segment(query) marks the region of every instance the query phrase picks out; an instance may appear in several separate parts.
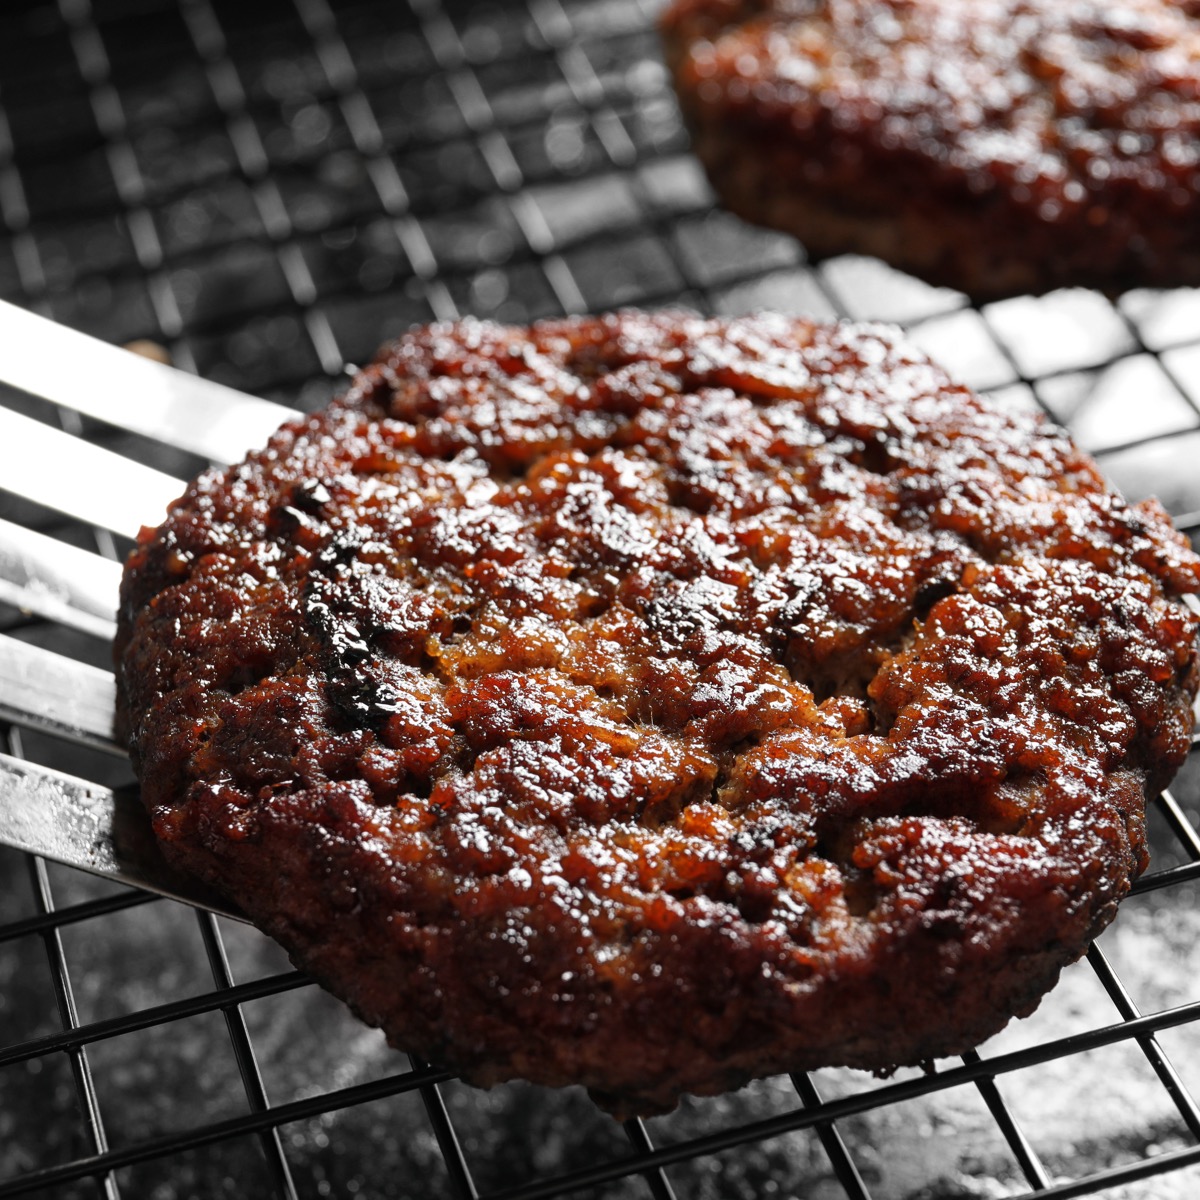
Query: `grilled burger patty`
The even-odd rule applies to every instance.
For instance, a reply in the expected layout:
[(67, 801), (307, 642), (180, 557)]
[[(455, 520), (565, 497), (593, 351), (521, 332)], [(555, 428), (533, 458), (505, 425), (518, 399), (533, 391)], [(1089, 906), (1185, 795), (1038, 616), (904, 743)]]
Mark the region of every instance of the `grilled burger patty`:
[(416, 329), (388, 347), (323, 414), (295, 419), (240, 466), (203, 475), (131, 554), (123, 583), (117, 649), (121, 715), (156, 831), (169, 857), (230, 896), (303, 967), (392, 1040), (484, 1084), (516, 1076), (547, 1084), (583, 1083), (615, 1113), (648, 1112), (782, 1070), (841, 1064), (881, 1070), (967, 1049), (1027, 1011), (1105, 924), (1144, 863), (1143, 804), (1185, 758), (1197, 675), (1196, 623), (1177, 597), (1200, 586), (1200, 563), (1154, 501), (1127, 506), (1058, 428), (990, 408), (887, 330), (764, 316), (730, 321), (627, 313), (509, 328), (473, 321)]
[(676, 0), (662, 23), (667, 52), (696, 150), (725, 206), (747, 219), (793, 233), (815, 253), (864, 252), (982, 299), (1078, 284), (1108, 289), (1200, 284), (1200, 5), (1182, 0), (770, 0)]

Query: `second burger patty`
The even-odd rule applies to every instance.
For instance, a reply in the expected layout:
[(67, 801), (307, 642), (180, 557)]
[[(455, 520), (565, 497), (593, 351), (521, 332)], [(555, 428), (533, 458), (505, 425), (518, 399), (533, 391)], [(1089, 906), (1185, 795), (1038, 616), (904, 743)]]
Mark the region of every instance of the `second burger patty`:
[(1200, 26), (1196, 5), (1168, 0), (695, 0), (676, 0), (662, 21), (665, 44), (695, 148), (723, 204), (746, 219), (793, 233), (816, 254), (863, 252), (982, 300), (1073, 285), (1115, 290), (1200, 284)]

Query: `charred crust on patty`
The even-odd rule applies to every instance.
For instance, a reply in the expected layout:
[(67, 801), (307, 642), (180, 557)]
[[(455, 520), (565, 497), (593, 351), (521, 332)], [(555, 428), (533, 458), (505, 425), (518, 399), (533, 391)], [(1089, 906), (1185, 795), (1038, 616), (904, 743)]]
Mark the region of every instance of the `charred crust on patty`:
[(764, 1074), (838, 1064), (881, 1070), (966, 1050), (1030, 1009), (1106, 923), (1145, 862), (1144, 805), (1186, 756), (1197, 677), (1197, 621), (1179, 599), (1200, 584), (1200, 562), (1155, 501), (1127, 505), (1064, 433), (1035, 416), (992, 409), (885, 328), (826, 325), (769, 315), (733, 320), (629, 312), (510, 328), (470, 320), (413, 330), (388, 347), (323, 414), (294, 420), (241, 465), (203, 475), (135, 547), (123, 578), (116, 654), (121, 712), (158, 838), (171, 858), (230, 896), (307, 970), (401, 1047), (458, 1068), (469, 1080), (584, 1084), (618, 1114), (663, 1110), (684, 1092), (713, 1093)]

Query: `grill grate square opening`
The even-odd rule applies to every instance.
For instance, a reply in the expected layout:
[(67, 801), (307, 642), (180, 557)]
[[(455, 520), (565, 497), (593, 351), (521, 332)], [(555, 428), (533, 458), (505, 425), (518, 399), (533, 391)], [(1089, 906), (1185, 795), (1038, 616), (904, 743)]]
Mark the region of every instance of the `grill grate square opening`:
[(1200, 454), (1200, 432), (1193, 431), (1142, 443), (1125, 449), (1099, 453), (1096, 457), (1103, 471), (1130, 500), (1155, 495), (1168, 511), (1176, 516), (1200, 510), (1200, 479), (1194, 469), (1194, 455)]
[(380, 335), (395, 321), (395, 314), (399, 313), (402, 320), (415, 323), (432, 320), (435, 315), (421, 293), (420, 287), (405, 283), (399, 290), (365, 296), (348, 295), (332, 298), (321, 305), (321, 310), (328, 322), (339, 349), (348, 363), (366, 363), (380, 343)]
[(209, 251), (231, 242), (264, 237), (265, 230), (250, 187), (241, 179), (229, 178), (204, 185), (155, 210), (155, 221), (165, 254), (169, 258), (190, 252)]
[[(20, 886), (18, 881), (23, 881), (28, 875), (27, 854), (5, 846), (0, 846), (0, 876), (8, 885), (0, 890), (0, 939), (0, 956), (4, 955), (17, 936), (11, 929), (28, 918), (34, 917), (38, 912), (32, 888)], [(9, 965), (0, 967), (6, 987), (0, 987), (0, 1010), (14, 1013), (19, 1010), (12, 996), (13, 981), (23, 974), (19, 966)]]
[(524, 179), (531, 184), (587, 174), (604, 168), (609, 163), (607, 152), (586, 115), (572, 111), (561, 115), (552, 115), (548, 122), (506, 132), (507, 146), (516, 165)]
[(936, 315), (911, 327), (910, 334), (913, 341), (938, 362), (955, 378), (978, 391), (983, 391), (1009, 385), (1016, 380), (1016, 371), (1008, 356), (997, 344), (982, 316), (975, 309), (959, 309), (944, 315)]
[[(440, 1089), (476, 1184), (485, 1192), (514, 1187), (569, 1171), (627, 1159), (634, 1152), (621, 1127), (599, 1112), (580, 1088), (546, 1090), (518, 1082), (502, 1084), (481, 1093), (455, 1080)], [(630, 1191), (622, 1180), (592, 1194), (621, 1196), (645, 1194), (640, 1183)]]
[(445, 281), (454, 305), (462, 312), (468, 312), (500, 321), (522, 324), (559, 313), (559, 304), (551, 285), (541, 268), (534, 264), (510, 264), (503, 267), (489, 267)]
[[(971, 1084), (938, 1091), (910, 1101), (871, 1109), (836, 1123), (838, 1130), (872, 1200), (914, 1200), (922, 1196), (987, 1195), (1012, 1195), (1022, 1193), (1031, 1183), (989, 1103), (990, 1093)], [(827, 1100), (839, 1095), (836, 1079), (820, 1091)], [(972, 1192), (963, 1193), (963, 1180), (971, 1180)], [(1019, 1144), (1023, 1131), (1020, 1126), (1013, 1132)], [(820, 1072), (822, 1082), (832, 1073)]]
[[(110, 215), (41, 226), (34, 234), (42, 270), (51, 291), (67, 290), (93, 274), (123, 274), (135, 268), (137, 260), (132, 240), (123, 221)], [(0, 292), (4, 292), (4, 268), (0, 264)]]
[[(1142, 880), (1143, 887), (1152, 882), (1156, 875), (1181, 867), (1192, 861), (1188, 846), (1177, 834), (1163, 805), (1156, 804), (1149, 807), (1147, 813), (1147, 834), (1152, 853), (1151, 863)], [(1196, 894), (1184, 886), (1173, 891), (1173, 902), (1181, 909), (1190, 908), (1195, 902)], [(1198, 767), (1193, 754), (1185, 764), (1182, 771), (1194, 776)]]
[(252, 389), (262, 393), (270, 382), (278, 385), (310, 378), (320, 372), (320, 364), (301, 318), (290, 313), (280, 313), (273, 316), (255, 316), (233, 331), (226, 334), (193, 336), (189, 340), (198, 369), (208, 378), (245, 388), (249, 379)]
[(261, 245), (251, 242), (231, 245), (211, 255), (182, 263), (167, 273), (167, 278), (185, 328), (196, 332), (242, 322), (249, 315), (287, 307), (291, 299), (291, 292), (276, 255)]
[(367, 223), (330, 229), (300, 243), (300, 250), (318, 296), (349, 292), (375, 293), (396, 286), (412, 276), (412, 268), (392, 221), (385, 218), (374, 218)]
[(856, 320), (881, 320), (905, 325), (957, 310), (966, 303), (966, 298), (952, 289), (934, 287), (898, 271), (877, 260), (856, 256), (842, 256), (821, 264), (821, 274), (845, 314)]
[(725, 1128), (750, 1123), (800, 1111), (803, 1105), (792, 1080), (786, 1074), (754, 1081), (726, 1098), (684, 1096), (675, 1111), (646, 1119), (645, 1125), (655, 1146), (673, 1146), (709, 1136)]
[(193, 1196), (202, 1196), (207, 1200), (243, 1200), (247, 1197), (267, 1198), (281, 1195), (275, 1185), (275, 1179), (260, 1139), (253, 1136), (240, 1136), (198, 1148), (174, 1152), (168, 1156), (141, 1162), (114, 1172), (115, 1181), (123, 1197), (144, 1197), (148, 1200), (181, 1200)]
[(1200, 289), (1183, 288), (1164, 291), (1141, 289), (1127, 293), (1120, 298), (1119, 307), (1134, 326), (1143, 344), (1155, 351), (1195, 341), (1200, 315)]
[[(999, 1077), (995, 1085), (1033, 1146), (1052, 1183), (1080, 1182), (1101, 1172), (1137, 1164), (1141, 1170), (1151, 1169), (1154, 1157), (1168, 1151), (1194, 1147), (1197, 1140), (1136, 1041), (1127, 1041)], [(1122, 1080), (1119, 1094), (1110, 1086), (1113, 1079)]]
[[(1096, 943), (1138, 1010), (1144, 1013), (1158, 1012), (1186, 1004), (1200, 1002), (1200, 916), (1194, 908), (1195, 889), (1168, 889), (1143, 892), (1127, 899), (1122, 905), (1120, 921), (1105, 931)], [(1187, 904), (1189, 890), (1193, 905)]]
[(658, 238), (644, 233), (632, 237), (616, 238), (600, 244), (591, 244), (565, 252), (562, 257), (575, 280), (588, 309), (601, 309), (636, 303), (652, 303), (654, 298), (663, 301), (678, 295), (687, 285), (669, 252)]
[(1041, 297), (1020, 297), (988, 305), (982, 311), (1001, 343), (1008, 347), (1023, 374), (1034, 377), (1095, 366), (1134, 349), (1134, 337), (1110, 301), (1097, 292), (1075, 289), (1057, 292)]
[(757, 274), (792, 266), (803, 260), (803, 251), (794, 240), (768, 231), (753, 229), (729, 215), (719, 212), (711, 212), (695, 218), (679, 220), (673, 227), (671, 235), (676, 244), (689, 281), (698, 286), (716, 285), (751, 272)]
[(732, 315), (764, 309), (825, 319), (835, 319), (839, 314), (814, 272), (806, 267), (791, 270), (777, 271), (713, 292), (713, 309), (717, 314)]
[[(54, 999), (54, 980), (43, 937), (36, 934), (6, 938), (0, 945), (0, 1025), (5, 1030), (5, 1045), (27, 1042), (58, 1031), (61, 1027)], [(5, 1075), (4, 1088), (10, 1098), (17, 1094), (16, 1075)], [(18, 905), (10, 901), (6, 906), (17, 920)], [(28, 888), (22, 893), (13, 888), (14, 895), (29, 894)], [(34, 916), (33, 912), (25, 911), (20, 917)]]
[[(1191, 1097), (1200, 1097), (1200, 1036), (1193, 1025), (1184, 1025), (1174, 1028), (1164, 1028), (1155, 1035), (1155, 1039), (1163, 1054), (1172, 1065), (1177, 1073), (1182, 1086)], [(1149, 1153), (1157, 1153), (1174, 1148), (1169, 1143), (1148, 1146)], [(1190, 1146), (1196, 1142), (1196, 1138), (1185, 1138), (1184, 1143)]]
[(248, 1104), (222, 1013), (214, 1011), (139, 1029), (94, 1043), (86, 1051), (94, 1076), (97, 1099), (110, 1145), (118, 1150), (146, 1140), (194, 1129), (247, 1114)]
[[(193, 911), (182, 905), (166, 901), (150, 905), (143, 905), (65, 926), (60, 933), (67, 966), (72, 975), (79, 1022), (84, 1025), (138, 1012), (211, 991), (213, 984)], [(81, 903), (86, 897), (77, 897), (72, 902)]]
[(225, 131), (204, 126), (176, 127), (156, 124), (133, 136), (131, 142), (134, 158), (147, 199), (153, 202), (162, 201), (211, 181), (225, 178), (236, 171), (238, 160), (233, 142)]
[[(1200, 417), (1160, 363), (1149, 354), (1137, 354), (1121, 359), (1100, 370), (1055, 376), (1038, 383), (1038, 395), (1058, 421), (1069, 422), (1079, 445), (1092, 454), (1131, 443), (1194, 429), (1200, 424)], [(1129, 396), (1138, 396), (1137, 406), (1128, 405)]]
[(698, 1156), (667, 1167), (665, 1173), (676, 1194), (694, 1200), (755, 1200), (759, 1197), (801, 1195), (819, 1200), (842, 1200), (847, 1194), (816, 1134), (805, 1132), (748, 1143), (722, 1153)]
[(443, 1196), (453, 1194), (445, 1161), (418, 1094), (403, 1094), (315, 1116), (308, 1120), (285, 1125), (280, 1131), (281, 1142), (295, 1178), (297, 1191), (302, 1200), (359, 1196)]
[[(91, 1151), (85, 1118), (74, 1083), (71, 1061), (67, 1054), (57, 1053), (0, 1067), (0, 1187), (34, 1171), (64, 1164)], [(82, 1183), (53, 1194), (68, 1197), (93, 1197), (95, 1193), (90, 1184)], [(52, 993), (47, 993), (46, 1005), (53, 1010)]]

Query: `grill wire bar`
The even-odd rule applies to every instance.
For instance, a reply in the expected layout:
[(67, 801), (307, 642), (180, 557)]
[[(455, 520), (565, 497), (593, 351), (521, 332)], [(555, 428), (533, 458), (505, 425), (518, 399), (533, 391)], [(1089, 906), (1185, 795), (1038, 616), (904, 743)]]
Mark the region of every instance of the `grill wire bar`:
[[(93, 1078), (85, 1049), (80, 1045), (69, 1053), (75, 1090), (84, 1108), (88, 1138), (96, 1153), (101, 1154), (107, 1150), (107, 1139), (98, 1106)], [(42, 934), (46, 951), (52, 965), (56, 999), (60, 1020), (67, 1029), (78, 1028), (78, 1016), (60, 935), (57, 929), (49, 927)], [(33, 857), (28, 862), (40, 912), (47, 915), (53, 912), (53, 900), (45, 863)], [(103, 1181), (104, 1196), (115, 1198), (118, 1193), (111, 1177)]]
[[(617, 305), (679, 303), (718, 313), (772, 306), (824, 316), (894, 319), (965, 382), (1065, 423), (1132, 497), (1158, 492), (1188, 535), (1200, 533), (1200, 496), (1193, 465), (1200, 446), (1200, 303), (1188, 293), (1134, 294), (1115, 304), (1090, 292), (976, 307), (859, 259), (810, 264), (791, 240), (748, 229), (717, 211), (691, 160), (651, 33), (658, 0), (276, 0), (252, 6), (219, 0), (20, 0), (0, 17), (0, 298), (118, 344), (148, 339), (181, 367), (285, 406), (315, 407), (337, 387), (344, 369), (406, 323), (474, 312), (513, 321)], [(988, 1160), (988, 1185), (1018, 1196), (1190, 1197), (1200, 1181), (1200, 989), (1151, 993), (1121, 927), (1137, 920), (1160, 966), (1185, 949), (1200, 886), (1200, 762), (1195, 739), (1187, 768), (1151, 811), (1155, 861), (1114, 929), (1062, 985), (1095, 997), (1073, 1023), (1051, 1020), (926, 1073), (875, 1083), (834, 1071), (767, 1082), (726, 1100), (689, 1102), (674, 1116), (612, 1126), (581, 1099), (513, 1085), (484, 1096), (439, 1068), (386, 1052), (240, 926), (9, 851), (0, 856), (0, 1196), (225, 1195), (230, 1174), (249, 1169), (261, 1195), (392, 1194), (521, 1200), (575, 1194), (609, 1198), (839, 1193), (853, 1200), (961, 1195), (962, 1162)], [(239, 451), (226, 441), (182, 436), (131, 397), (101, 403), (62, 363), (0, 395), (0, 635), (104, 673), (118, 566), (130, 538), (195, 470)], [(6, 703), (0, 683), (0, 740), (12, 758), (120, 789), (129, 776), (99, 738)], [(1144, 1134), (1105, 1126), (1123, 1153), (1114, 1160), (1077, 1131), (1054, 1141), (1032, 1099), (1043, 1071), (1061, 1086), (1074, 1074), (1158, 1115)], [(923, 1139), (929, 1156), (900, 1170), (889, 1156), (911, 1137), (911, 1116), (950, 1132)], [(68, 507), (49, 468), (70, 453), (81, 488)], [(251, 445), (286, 409), (240, 408)], [(185, 1047), (172, 1076), (137, 1061), (145, 1046), (169, 1060), (168, 1037)], [(166, 1116), (134, 1121), (138, 1088), (150, 1088)], [(161, 950), (144, 969), (120, 939)], [(935, 1152), (943, 1139), (966, 1147), (950, 1164)], [(1126, 1076), (1086, 1065), (1115, 1053)], [(20, 1120), (27, 1109), (43, 1137), (40, 1150)], [(946, 1115), (960, 1108), (981, 1113), (957, 1127)], [(289, 1059), (289, 1041), (303, 1044), (312, 1062)], [(204, 1102), (185, 1103), (190, 1070)], [(132, 974), (105, 972), (106, 954)]]
[[(242, 1011), (236, 1004), (225, 1003), (222, 1008), (250, 1109), (255, 1113), (263, 1113), (269, 1106), (262, 1078)], [(227, 954), (214, 915), (199, 910), (196, 914), (215, 985), (226, 994), (234, 985)], [(267, 1160), (275, 1194), (289, 1200), (294, 1200), (298, 1195), (282, 1145), (278, 1128), (270, 1127), (260, 1132), (259, 1139)]]

